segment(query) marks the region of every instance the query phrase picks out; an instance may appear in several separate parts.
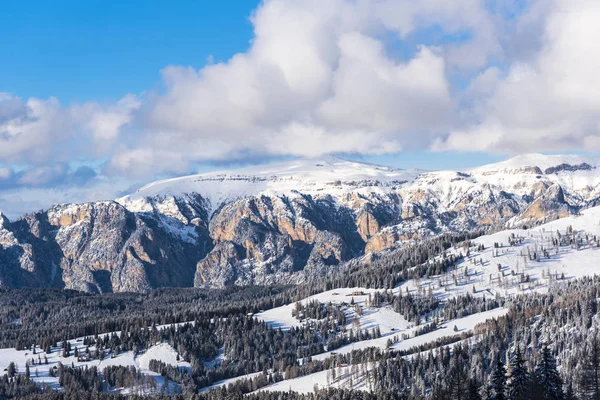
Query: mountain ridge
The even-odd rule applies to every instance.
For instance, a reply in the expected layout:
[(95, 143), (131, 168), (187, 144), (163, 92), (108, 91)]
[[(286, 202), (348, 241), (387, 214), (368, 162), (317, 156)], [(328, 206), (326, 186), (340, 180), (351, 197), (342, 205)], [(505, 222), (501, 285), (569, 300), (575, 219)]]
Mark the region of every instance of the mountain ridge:
[(600, 175), (597, 171), (599, 160), (578, 156), (549, 156), (532, 154), (515, 157), (499, 163), (458, 171), (433, 171), (407, 170), (348, 161), (336, 158), (298, 160), (188, 176), (153, 182), (133, 193), (112, 201), (57, 205), (45, 211), (27, 214), (11, 222), (3, 216), (0, 222), (0, 283), (9, 286), (54, 286), (89, 291), (143, 291), (163, 286), (218, 286), (256, 284), (297, 283), (316, 277), (355, 258), (396, 247), (404, 242), (446, 233), (480, 230), (492, 231), (539, 224), (570, 215), (600, 203)]

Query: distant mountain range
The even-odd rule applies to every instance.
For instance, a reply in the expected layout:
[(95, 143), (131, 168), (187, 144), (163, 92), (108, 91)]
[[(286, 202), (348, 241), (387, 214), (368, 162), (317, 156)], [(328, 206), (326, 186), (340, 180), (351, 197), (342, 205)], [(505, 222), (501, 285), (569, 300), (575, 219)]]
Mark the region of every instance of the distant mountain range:
[(220, 172), (201, 174), (154, 182), (129, 195), (112, 201), (57, 205), (46, 211), (27, 214), (11, 222), (0, 213), (0, 284), (10, 287), (61, 287), (93, 292), (143, 291), (162, 286), (222, 286), (236, 284), (296, 283), (325, 273), (329, 269), (370, 252), (381, 252), (408, 241), (448, 232), (501, 229), (536, 225), (578, 213), (582, 210), (600, 204), (600, 160), (585, 157), (529, 154), (498, 163), (461, 171), (440, 171), (404, 170), (331, 158), (300, 160)]

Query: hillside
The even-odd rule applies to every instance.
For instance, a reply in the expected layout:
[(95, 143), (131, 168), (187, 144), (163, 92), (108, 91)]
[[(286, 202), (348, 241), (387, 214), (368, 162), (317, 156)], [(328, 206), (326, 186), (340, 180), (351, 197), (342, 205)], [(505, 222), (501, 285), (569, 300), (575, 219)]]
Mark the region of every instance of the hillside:
[[(321, 292), (313, 282), (270, 293), (254, 288), (225, 290), (153, 291), (145, 295), (119, 295), (91, 296), (57, 291), (46, 301), (29, 300), (26, 308), (12, 303), (3, 316), (0, 338), (12, 346), (0, 350), (0, 367), (8, 370), (14, 361), (23, 375), (23, 365), (28, 365), (32, 382), (50, 385), (54, 390), (73, 392), (69, 382), (105, 382), (104, 393), (200, 393), (208, 399), (217, 398), (225, 392), (237, 397), (253, 392), (257, 397), (273, 392), (313, 393), (316, 389), (355, 390), (360, 392), (423, 397), (436, 388), (455, 385), (449, 377), (456, 363), (455, 354), (459, 354), (482, 389), (491, 378), (494, 366), (489, 359), (513, 359), (515, 345), (525, 350), (530, 371), (540, 359), (543, 345), (551, 344), (562, 375), (569, 381), (570, 374), (584, 374), (586, 366), (580, 360), (593, 332), (591, 327), (598, 326), (597, 300), (600, 287), (597, 276), (600, 245), (600, 207), (593, 207), (574, 215), (526, 229), (510, 229), (455, 243), (439, 253), (431, 252), (427, 261), (415, 267), (395, 265), (392, 271), (414, 273), (414, 277), (402, 279), (393, 287), (344, 287), (338, 278), (346, 273), (328, 275), (327, 284), (341, 285)], [(427, 269), (444, 259), (456, 260), (438, 274)], [(89, 314), (106, 316), (90, 321), (68, 316)], [(73, 339), (66, 337), (65, 330), (88, 333)], [(363, 268), (378, 271), (377, 263), (366, 263)], [(28, 298), (28, 291), (18, 291), (12, 296)], [(106, 325), (121, 329), (111, 332), (101, 331)], [(381, 253), (383, 260), (398, 250)], [(76, 371), (86, 371), (86, 375), (76, 378)], [(64, 327), (55, 334), (54, 324)], [(12, 293), (0, 293), (0, 301)]]

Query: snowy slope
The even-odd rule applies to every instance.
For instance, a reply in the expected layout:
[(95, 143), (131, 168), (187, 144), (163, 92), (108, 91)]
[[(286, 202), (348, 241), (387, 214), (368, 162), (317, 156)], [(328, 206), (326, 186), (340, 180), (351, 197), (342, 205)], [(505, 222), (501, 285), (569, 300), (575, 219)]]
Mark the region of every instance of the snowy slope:
[[(600, 249), (597, 244), (600, 237), (600, 206), (582, 211), (581, 215), (564, 218), (527, 230), (521, 229), (506, 230), (489, 235), (482, 236), (474, 240), (475, 246), (470, 247), (470, 256), (458, 264), (455, 269), (441, 276), (434, 276), (429, 279), (411, 280), (402, 284), (400, 288), (404, 290), (426, 292), (431, 287), (434, 293), (443, 299), (460, 294), (471, 293), (479, 296), (494, 297), (497, 293), (503, 296), (536, 291), (545, 291), (549, 285), (559, 284), (563, 276), (565, 280), (600, 274)], [(573, 229), (572, 237), (583, 242), (579, 245), (570, 245), (553, 246), (552, 239), (558, 239), (558, 233), (565, 239), (569, 226)], [(539, 261), (531, 260), (528, 255), (536, 251), (542, 253), (542, 247), (548, 251), (548, 256), (541, 256)], [(507, 242), (513, 236), (521, 239), (522, 243), (511, 246)], [(464, 248), (451, 250), (457, 254), (466, 252)], [(521, 274), (529, 278), (529, 282), (521, 282)], [(486, 248), (482, 251), (476, 249), (480, 244)], [(499, 248), (494, 248), (495, 243), (499, 244)], [(467, 268), (468, 276), (464, 273)], [(501, 266), (500, 272), (497, 265)]]
[(475, 168), (471, 170), (480, 172), (489, 171), (505, 171), (516, 170), (531, 167), (538, 167), (543, 171), (549, 168), (563, 164), (574, 165), (589, 164), (592, 168), (599, 166), (599, 160), (589, 157), (578, 155), (547, 155), (536, 153), (532, 153), (528, 154), (524, 154), (513, 157), (507, 160)]
[(529, 154), (518, 156), (502, 162), (488, 165), (466, 171), (471, 174), (480, 182), (503, 187), (525, 194), (531, 187), (541, 180), (546, 179), (571, 191), (580, 192), (584, 198), (590, 198), (598, 195), (598, 187), (600, 183), (599, 160), (593, 158), (575, 155), (554, 155)]
[[(335, 304), (349, 303), (353, 300), (355, 304), (364, 305), (369, 293), (375, 293), (378, 289), (352, 288), (341, 288), (320, 293), (301, 300), (300, 303), (305, 304), (317, 299), (320, 303), (326, 303), (331, 302)], [(292, 327), (302, 326), (300, 322), (292, 316), (292, 311), (296, 304), (291, 304), (283, 306), (274, 308), (255, 315), (255, 317), (266, 322), (270, 326), (274, 328), (279, 328), (286, 330)], [(360, 292), (364, 295), (351, 295), (355, 292)]]
[[(163, 361), (168, 364), (182, 368), (190, 369), (191, 365), (187, 361), (176, 361), (177, 353), (171, 346), (165, 343), (159, 343), (136, 357), (131, 351), (121, 353), (112, 359), (108, 354), (104, 360), (80, 361), (74, 356), (62, 357), (62, 347), (53, 347), (51, 353), (47, 354), (38, 346), (34, 355), (31, 350), (17, 350), (13, 348), (0, 349), (0, 373), (3, 373), (10, 363), (14, 362), (17, 366), (19, 373), (25, 373), (25, 364), (33, 358), (37, 365), (30, 364), (31, 378), (39, 384), (47, 384), (59, 391), (58, 378), (50, 376), (50, 369), (56, 368), (59, 363), (69, 366), (97, 367), (100, 372), (106, 367), (113, 366), (133, 366), (144, 374), (153, 377), (157, 382), (157, 388), (161, 387), (164, 378), (158, 374), (149, 370), (148, 365), (150, 360), (154, 359)], [(68, 340), (72, 347), (72, 355), (76, 347), (81, 354), (85, 354), (86, 347), (83, 343), (83, 337)], [(95, 352), (95, 346), (90, 346), (91, 353)], [(46, 356), (48, 360), (48, 365), (43, 361)], [(38, 365), (38, 356), (42, 363)], [(156, 328), (161, 329), (162, 325)]]
[[(318, 159), (304, 159), (250, 167), (234, 170), (213, 172), (153, 182), (118, 200), (132, 211), (149, 211), (143, 199), (158, 196), (178, 196), (188, 193), (198, 193), (210, 200), (214, 207), (225, 201), (241, 197), (263, 194), (278, 195), (299, 192), (313, 195), (326, 193), (336, 196), (352, 191), (373, 191), (380, 192), (421, 190), (429, 190), (439, 193), (440, 198), (452, 199), (452, 192), (461, 193), (474, 186), (493, 185), (504, 189), (519, 190), (524, 193), (542, 178), (574, 190), (586, 190), (588, 196), (597, 195), (599, 191), (592, 189), (600, 185), (600, 175), (597, 170), (600, 160), (574, 155), (555, 155), (525, 154), (502, 162), (460, 171), (445, 171), (427, 172), (414, 169), (406, 170), (343, 160), (333, 157)], [(561, 170), (557, 166), (569, 165), (575, 170)], [(550, 168), (555, 168), (558, 172), (550, 172)]]
[(232, 199), (248, 196), (255, 196), (260, 194), (275, 195), (290, 194), (296, 192), (308, 194), (318, 194), (325, 193), (337, 195), (356, 189), (387, 191), (389, 187), (413, 181), (420, 172), (416, 170), (405, 170), (347, 161), (333, 157), (318, 159), (302, 159), (293, 161), (248, 167), (235, 170), (213, 172), (153, 182), (131, 194), (117, 200), (132, 211), (151, 211), (145, 198), (159, 196), (178, 196), (188, 193), (197, 193), (208, 199), (214, 210), (222, 203)]
[[(332, 387), (346, 388), (356, 390), (370, 390), (368, 382), (363, 376), (351, 379), (351, 366), (340, 367), (335, 382), (328, 381), (328, 371), (321, 371), (301, 377), (280, 381), (259, 390), (262, 391), (295, 391), (301, 393), (309, 393), (314, 391), (315, 385), (319, 388)], [(396, 342), (391, 348), (395, 350), (407, 350), (420, 345), (432, 342), (442, 337), (456, 335), (454, 331), (455, 325), (459, 333), (472, 331), (475, 326), (488, 320), (497, 318), (506, 314), (508, 310), (503, 308), (499, 308), (491, 311), (471, 315), (466, 317), (447, 321), (439, 329), (429, 333)], [(415, 328), (405, 330), (401, 328), (398, 332), (390, 333), (378, 339), (367, 340), (351, 344), (335, 350), (336, 354), (346, 354), (356, 350), (377, 347), (384, 350), (387, 346), (387, 341), (394, 335), (401, 333), (413, 336)], [(332, 356), (330, 351), (312, 357), (313, 360), (323, 360)], [(363, 366), (359, 365), (357, 369), (362, 370), (371, 370), (376, 363), (370, 362)], [(236, 380), (253, 377), (257, 374), (250, 374), (243, 377), (236, 378)], [(324, 295), (325, 299), (330, 295)]]
[[(600, 249), (595, 244), (582, 246), (578, 249), (570, 246), (553, 247), (551, 243), (553, 237), (557, 237), (558, 232), (565, 236), (568, 228), (572, 227), (574, 237), (585, 238), (586, 233), (591, 241), (595, 234), (600, 241), (600, 206), (582, 211), (581, 215), (564, 218), (527, 230), (521, 229), (506, 230), (476, 238), (469, 250), (471, 254), (456, 265), (456, 268), (442, 275), (404, 282), (394, 289), (395, 294), (399, 291), (426, 294), (432, 287), (432, 292), (442, 300), (462, 294), (468, 294), (492, 298), (498, 293), (503, 296), (529, 292), (546, 290), (549, 284), (557, 284), (563, 274), (566, 280), (600, 274)], [(315, 300), (325, 303), (331, 302), (335, 304), (348, 303), (352, 300), (357, 305), (365, 306), (368, 294), (383, 290), (362, 288), (343, 288), (326, 291), (302, 300), (303, 305)], [(398, 314), (384, 308), (373, 310), (366, 308), (361, 320), (361, 329), (370, 328), (379, 325), (383, 333), (389, 332), (390, 328), (405, 329), (411, 327), (409, 322), (399, 318)], [(293, 303), (259, 313), (255, 316), (274, 327), (285, 329), (301, 325), (300, 321), (292, 316)], [(534, 251), (536, 247), (540, 249), (544, 245), (549, 251), (549, 257), (543, 257), (538, 261), (526, 259), (527, 249)], [(522, 239), (521, 243), (509, 247), (508, 243), (511, 236)], [(466, 248), (451, 248), (448, 253), (465, 254)], [(529, 282), (521, 283), (518, 276), (522, 273), (530, 276)], [(498, 263), (502, 266), (503, 280), (499, 279)], [(347, 315), (349, 321), (354, 317), (353, 311), (349, 310)], [(484, 245), (482, 252), (477, 249), (478, 245)], [(501, 245), (498, 249), (494, 248), (495, 243)], [(351, 295), (358, 292), (363, 295)]]

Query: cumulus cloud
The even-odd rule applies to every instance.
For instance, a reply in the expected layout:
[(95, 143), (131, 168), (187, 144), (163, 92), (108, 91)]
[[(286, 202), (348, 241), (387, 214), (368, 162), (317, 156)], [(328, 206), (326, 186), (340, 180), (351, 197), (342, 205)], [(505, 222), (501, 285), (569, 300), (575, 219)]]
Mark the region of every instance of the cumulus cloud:
[(50, 98), (46, 100), (31, 98), (26, 101), (4, 94), (0, 103), (0, 152), (0, 161), (16, 163), (25, 162), (46, 162), (52, 153), (48, 149), (61, 142), (67, 137), (69, 128), (65, 114), (56, 98)]
[(437, 139), (433, 146), (437, 149), (454, 150), (499, 151), (513, 153), (533, 151), (600, 150), (600, 83), (597, 78), (600, 67), (600, 55), (592, 50), (600, 34), (600, 2), (588, 0), (575, 0), (568, 2), (554, 1), (543, 23), (542, 44), (529, 59), (512, 63), (501, 73), (495, 66), (485, 70), (473, 81), (472, 88), (475, 93), (470, 103), (471, 107), (465, 111), (466, 119), (464, 128), (451, 131), (448, 136)]
[(97, 146), (96, 150), (107, 151), (118, 137), (123, 127), (131, 123), (134, 117), (134, 113), (140, 108), (142, 103), (138, 97), (130, 94), (119, 100), (116, 104), (103, 107), (97, 103), (90, 102), (80, 106), (73, 107), (71, 114), (80, 124), (82, 128), (91, 134), (93, 143)]
[[(241, 154), (316, 156), (325, 153), (354, 152), (372, 154), (427, 147), (434, 136), (455, 125), (457, 112), (447, 72), (449, 68), (475, 67), (502, 51), (494, 35), (494, 24), (483, 3), (477, 0), (459, 0), (449, 5), (446, 1), (401, 2), (389, 0), (365, 1), (268, 0), (263, 2), (252, 16), (255, 37), (249, 50), (235, 55), (227, 62), (213, 63), (200, 68), (168, 66), (162, 72), (166, 92), (152, 96), (144, 115), (143, 148), (135, 145), (123, 148), (110, 161), (111, 172), (120, 169), (144, 174), (140, 169), (168, 167), (179, 170), (196, 161), (234, 158)], [(404, 41), (419, 42), (410, 35), (432, 26), (440, 26), (444, 36), (468, 32), (469, 40), (455, 40), (447, 46), (416, 44), (409, 58), (394, 56), (394, 45)], [(153, 166), (138, 167), (141, 161)]]
[(83, 157), (95, 157), (116, 140), (121, 128), (131, 122), (134, 112), (139, 108), (141, 103), (136, 96), (128, 95), (113, 105), (103, 106), (95, 102), (90, 102), (80, 105), (62, 106), (57, 98), (52, 97), (47, 99), (30, 98), (26, 100), (4, 93), (0, 93), (0, 163), (27, 164), (37, 165), (57, 161), (66, 162)]
[[(600, 150), (600, 84), (595, 75), (600, 69), (600, 55), (593, 51), (600, 30), (600, 3), (590, 0), (537, 0), (515, 1), (491, 0), (263, 0), (250, 18), (255, 32), (248, 49), (224, 61), (209, 60), (206, 66), (169, 65), (161, 71), (163, 91), (125, 96), (113, 105), (94, 102), (64, 106), (56, 99), (25, 99), (0, 93), (0, 183), (37, 187), (60, 181), (83, 184), (96, 178), (97, 168), (104, 175), (146, 179), (163, 173), (182, 174), (190, 172), (198, 162), (220, 162), (260, 157), (317, 156), (327, 153), (381, 154), (417, 149), (514, 153), (530, 151)], [(95, 168), (78, 171), (68, 164), (73, 160), (94, 161)]]

